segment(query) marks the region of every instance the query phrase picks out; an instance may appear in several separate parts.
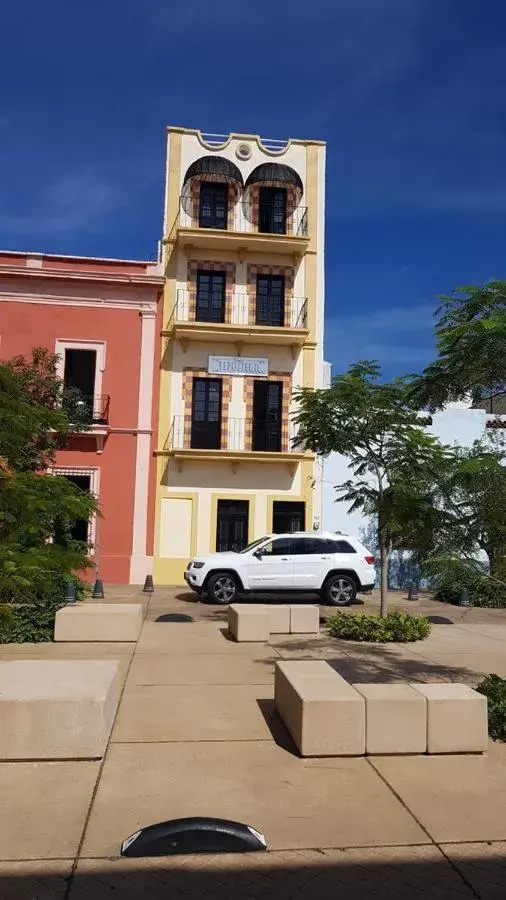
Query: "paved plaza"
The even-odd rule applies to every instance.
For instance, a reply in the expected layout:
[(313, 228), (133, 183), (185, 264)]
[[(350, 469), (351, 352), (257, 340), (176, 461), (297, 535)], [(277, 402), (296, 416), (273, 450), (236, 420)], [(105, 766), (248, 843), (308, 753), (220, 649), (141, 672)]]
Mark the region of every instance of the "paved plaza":
[[(118, 658), (122, 663), (123, 693), (106, 756), (102, 762), (17, 762), (0, 764), (0, 900), (136, 898), (336, 898), (479, 898), (493, 900), (506, 896), (506, 745), (491, 742), (486, 756), (300, 759), (273, 707), (273, 664), (280, 659), (324, 658), (349, 681), (461, 681), (474, 686), (486, 672), (506, 675), (506, 617), (502, 611), (443, 607), (424, 597), (408, 607), (435, 617), (433, 633), (427, 640), (407, 645), (367, 645), (333, 640), (323, 631), (319, 637), (273, 635), (268, 644), (235, 644), (226, 635), (226, 610), (204, 604), (179, 589), (157, 589), (146, 605), (146, 618), (138, 644), (0, 645), (0, 659)], [(265, 834), (269, 850), (262, 854), (190, 856), (145, 860), (119, 859), (120, 842), (144, 824), (191, 815), (217, 816), (247, 822)], [(139, 602), (139, 588), (107, 589), (107, 600)], [(375, 596), (365, 601), (368, 609), (378, 603)], [(398, 594), (395, 605), (408, 605)]]

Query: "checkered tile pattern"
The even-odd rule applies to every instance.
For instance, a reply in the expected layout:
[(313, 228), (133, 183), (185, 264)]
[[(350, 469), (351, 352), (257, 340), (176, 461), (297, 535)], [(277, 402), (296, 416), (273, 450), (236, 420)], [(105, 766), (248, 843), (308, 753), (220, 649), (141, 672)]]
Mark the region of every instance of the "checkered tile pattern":
[[(292, 379), (290, 374), (273, 372), (268, 375), (267, 380), (274, 381), (280, 381), (283, 383), (282, 392), (282, 417), (281, 440), (281, 452), (289, 452), (289, 409), (292, 390)], [(245, 450), (252, 450), (253, 421), (253, 406), (254, 386), (255, 378), (251, 377), (244, 377), (244, 397), (246, 410), (245, 433)]]
[(290, 327), (292, 324), (292, 307), (294, 276), (294, 271), (293, 267), (262, 266), (258, 265), (249, 265), (247, 279), (248, 311), (248, 320), (249, 324), (254, 324), (256, 316), (256, 307), (257, 275), (271, 275), (284, 276), (285, 280), (284, 315), (285, 326)]
[(193, 259), (188, 261), (187, 284), (189, 301), (188, 302), (188, 321), (196, 321), (197, 277), (198, 271), (207, 271), (226, 272), (225, 299), (225, 323), (232, 323), (232, 309), (236, 280), (236, 267), (234, 263), (230, 263), (218, 262), (210, 260), (197, 260)]
[[(209, 377), (206, 369), (197, 369), (185, 368), (183, 372), (184, 427), (183, 438), (183, 447), (188, 450), (191, 446), (191, 428), (192, 406), (193, 382), (194, 378)], [(232, 388), (232, 376), (221, 376), (222, 386), (221, 430), (221, 449), (227, 449), (228, 445), (228, 436), (229, 410)]]

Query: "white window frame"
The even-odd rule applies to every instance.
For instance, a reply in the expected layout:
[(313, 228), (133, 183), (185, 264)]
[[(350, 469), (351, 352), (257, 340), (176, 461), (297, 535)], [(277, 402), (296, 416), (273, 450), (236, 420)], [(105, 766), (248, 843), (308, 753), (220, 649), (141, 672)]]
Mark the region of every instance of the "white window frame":
[(55, 352), (58, 356), (56, 370), (58, 376), (63, 382), (65, 366), (65, 356), (66, 350), (95, 350), (96, 356), (95, 378), (93, 396), (97, 397), (102, 395), (102, 387), (103, 373), (105, 368), (106, 350), (106, 341), (62, 339), (57, 339), (55, 343)]
[[(49, 468), (47, 471), (49, 475), (56, 476), (65, 476), (70, 474), (75, 475), (90, 476), (90, 492), (98, 503), (99, 498), (100, 478), (100, 469), (96, 467), (76, 466), (67, 466), (59, 465)], [(88, 541), (92, 546), (89, 553), (90, 556), (94, 556), (97, 549), (95, 545), (97, 533), (97, 514), (93, 513), (90, 517), (88, 523)]]

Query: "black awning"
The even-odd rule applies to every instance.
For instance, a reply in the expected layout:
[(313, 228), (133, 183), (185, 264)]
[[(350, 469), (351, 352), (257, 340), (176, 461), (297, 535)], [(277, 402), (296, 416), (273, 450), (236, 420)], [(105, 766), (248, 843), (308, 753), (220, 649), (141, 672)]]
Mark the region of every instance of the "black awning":
[(271, 183), (278, 184), (283, 183), (296, 189), (300, 198), (303, 193), (303, 186), (301, 178), (296, 171), (289, 166), (277, 163), (265, 163), (256, 167), (249, 175), (246, 182), (246, 187), (259, 183), (267, 184)]
[(213, 176), (213, 180), (221, 179), (228, 182), (235, 182), (243, 187), (243, 177), (238, 167), (232, 162), (224, 157), (209, 155), (200, 158), (190, 165), (185, 175), (184, 184), (194, 177), (205, 176)]

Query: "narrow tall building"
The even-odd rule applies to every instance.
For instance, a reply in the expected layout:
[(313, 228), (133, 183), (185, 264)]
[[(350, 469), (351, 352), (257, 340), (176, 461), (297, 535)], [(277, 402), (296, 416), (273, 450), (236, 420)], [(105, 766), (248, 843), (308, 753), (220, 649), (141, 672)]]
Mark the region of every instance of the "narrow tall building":
[(196, 130), (169, 127), (168, 134), (166, 188), (162, 261), (166, 280), (164, 289), (159, 405), (154, 555), (154, 578), (160, 584), (181, 584), (188, 559), (197, 552), (239, 550), (264, 533), (319, 529), (321, 516), (321, 483), (315, 458), (294, 446), (294, 392), (302, 386), (312, 387), (324, 385), (323, 342), (324, 292), (324, 206), (325, 144), (319, 141), (292, 139), (286, 142), (266, 141), (254, 135), (207, 136)]

